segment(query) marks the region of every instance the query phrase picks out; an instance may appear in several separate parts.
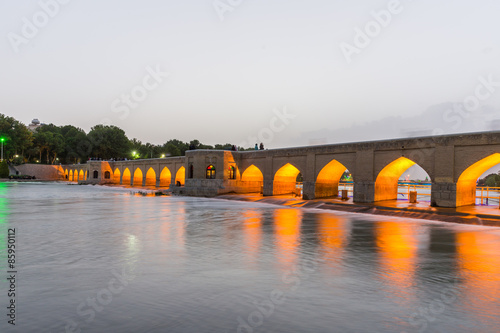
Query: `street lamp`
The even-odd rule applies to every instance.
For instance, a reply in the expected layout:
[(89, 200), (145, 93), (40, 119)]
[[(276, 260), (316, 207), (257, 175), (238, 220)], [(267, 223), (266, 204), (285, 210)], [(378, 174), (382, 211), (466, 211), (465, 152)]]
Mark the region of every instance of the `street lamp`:
[(1, 147), (1, 162), (3, 162), (3, 148), (5, 139), (3, 136), (1, 139), (0, 137)]
[(137, 155), (136, 151), (133, 151), (132, 154), (134, 160), (136, 157), (136, 153)]

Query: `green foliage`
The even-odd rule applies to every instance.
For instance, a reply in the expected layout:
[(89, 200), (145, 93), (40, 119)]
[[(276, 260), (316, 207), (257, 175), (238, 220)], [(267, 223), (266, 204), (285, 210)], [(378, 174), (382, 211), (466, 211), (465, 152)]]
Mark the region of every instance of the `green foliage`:
[(497, 174), (491, 174), (486, 177), (485, 178), (485, 185), (491, 187), (499, 187), (500, 185), (500, 176)]
[(91, 156), (104, 159), (119, 158), (129, 156), (130, 149), (131, 145), (123, 130), (115, 126), (111, 125), (111, 126), (99, 124), (91, 128), (91, 130), (87, 136), (91, 144), (92, 148)]
[[(143, 143), (137, 139), (129, 140), (122, 129), (115, 126), (95, 125), (87, 135), (83, 129), (71, 125), (59, 126), (52, 124), (41, 126), (33, 133), (23, 124), (11, 117), (0, 114), (0, 136), (4, 138), (4, 158), (18, 164), (25, 162), (32, 162), (52, 164), (68, 164), (86, 161), (90, 157), (106, 159), (135, 158), (156, 158), (172, 156), (184, 156), (186, 151), (190, 149), (206, 149), (231, 150), (232, 144), (228, 143), (224, 144), (206, 145), (195, 139), (189, 142), (185, 142), (175, 139), (170, 139), (162, 145), (157, 145), (149, 143)], [(245, 150), (242, 146), (237, 148), (241, 151)], [(132, 156), (132, 152), (136, 152), (136, 156)], [(246, 150), (253, 150), (252, 146)]]
[(6, 161), (5, 160), (2, 162), (0, 162), (0, 178), (7, 178), (9, 175), (9, 169)]
[(18, 121), (12, 117), (9, 117), (3, 114), (0, 114), (0, 137), (4, 138), (4, 159), (9, 159), (16, 155), (24, 155), (24, 153), (28, 148), (32, 146), (33, 138), (31, 131), (22, 123)]

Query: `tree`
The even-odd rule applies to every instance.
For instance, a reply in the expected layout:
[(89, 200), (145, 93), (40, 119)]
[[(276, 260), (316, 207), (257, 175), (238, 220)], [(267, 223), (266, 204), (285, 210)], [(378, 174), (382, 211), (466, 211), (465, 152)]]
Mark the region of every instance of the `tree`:
[(42, 156), (44, 152), (46, 157), (45, 162), (48, 164), (52, 164), (56, 163), (57, 158), (58, 154), (64, 152), (64, 139), (61, 133), (61, 129), (57, 126), (53, 124), (49, 124), (38, 128), (35, 133), (34, 138), (34, 143), (39, 149), (39, 159), (42, 163)]
[(9, 169), (6, 161), (4, 159), (4, 161), (0, 163), (0, 178), (7, 178), (9, 175)]
[(89, 149), (90, 143), (85, 132), (81, 129), (71, 125), (68, 125), (60, 127), (60, 132), (64, 139), (64, 149), (60, 156), (60, 160), (64, 163), (77, 163), (81, 161), (87, 160), (91, 151)]
[(25, 151), (32, 146), (33, 142), (33, 136), (30, 130), (22, 123), (12, 117), (7, 116), (3, 114), (0, 114), (0, 136), (5, 139), (4, 144), (4, 159), (11, 159), (15, 155), (19, 155), (24, 156)]
[(90, 142), (92, 149), (91, 155), (94, 157), (98, 157), (103, 159), (120, 158), (127, 156), (129, 156), (131, 147), (129, 139), (126, 136), (124, 131), (116, 126), (99, 124), (91, 128), (91, 130), (87, 136)]

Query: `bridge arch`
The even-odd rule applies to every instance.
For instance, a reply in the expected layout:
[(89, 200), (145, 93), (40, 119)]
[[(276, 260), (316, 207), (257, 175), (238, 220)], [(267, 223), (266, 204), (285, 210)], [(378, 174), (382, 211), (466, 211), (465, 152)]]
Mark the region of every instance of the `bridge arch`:
[(116, 168), (114, 172), (113, 173), (113, 181), (115, 184), (119, 184), (120, 183), (120, 179), (121, 173), (119, 169), (120, 168)]
[(175, 182), (176, 185), (178, 182), (182, 185), (186, 184), (185, 183), (185, 167), (183, 166), (181, 166), (176, 173)]
[(141, 168), (140, 167), (136, 167), (135, 172), (134, 170), (133, 181), (132, 186), (142, 186), (143, 176), (143, 172)]
[(64, 178), (65, 180), (69, 180), (69, 178), (68, 169), (65, 169), (64, 174)]
[(147, 172), (146, 174), (146, 178), (145, 185), (148, 186), (156, 186), (156, 173), (152, 167), (150, 167)]
[(291, 194), (295, 191), (297, 180), (298, 175), (301, 173), (299, 169), (290, 163), (287, 163), (275, 172), (273, 180), (273, 195), (287, 194)]
[(125, 168), (124, 172), (123, 170), (122, 180), (122, 184), (129, 185), (131, 184), (131, 173), (129, 169), (127, 168)]
[[(402, 174), (407, 170), (414, 165), (419, 165), (413, 161), (405, 157), (400, 157), (385, 166), (378, 174), (375, 182), (375, 186), (374, 201), (393, 200), (397, 200), (398, 190), (398, 181)], [(428, 176), (428, 172), (424, 169), (423, 169), (427, 174)]]
[(474, 205), (476, 200), (476, 186), (478, 178), (485, 172), (496, 165), (500, 164), (500, 153), (494, 153), (476, 162), (471, 165), (461, 173), (456, 184), (456, 206)]
[(315, 197), (318, 198), (325, 197), (338, 196), (338, 188), (339, 182), (342, 176), (347, 169), (344, 165), (337, 160), (333, 159), (326, 165), (321, 169), (316, 179), (315, 190)]
[(74, 179), (73, 178), (74, 176), (73, 171), (71, 168), (69, 171), (69, 181), (73, 181)]
[(79, 171), (78, 179), (79, 177), (79, 180), (84, 180), (84, 173), (82, 169)]
[(263, 184), (263, 174), (259, 168), (252, 164), (248, 167), (245, 170), (241, 175), (241, 185), (245, 190), (246, 193), (254, 193), (261, 192)]
[(162, 170), (160, 174), (160, 187), (169, 187), (171, 182), (172, 175), (171, 172), (168, 167), (165, 166)]

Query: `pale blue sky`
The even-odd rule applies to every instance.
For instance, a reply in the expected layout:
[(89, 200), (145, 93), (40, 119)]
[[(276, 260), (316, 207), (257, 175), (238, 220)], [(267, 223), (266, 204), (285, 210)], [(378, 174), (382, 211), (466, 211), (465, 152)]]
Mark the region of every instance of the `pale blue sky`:
[[(468, 96), (474, 95), (480, 76), (500, 81), (500, 22), (498, 18), (500, 2), (494, 0), (460, 1), (400, 0), (400, 13), (392, 14), (391, 22), (372, 38), (370, 44), (354, 55), (348, 64), (340, 48), (341, 42), (353, 44), (356, 26), (362, 29), (375, 18), (370, 13), (388, 9), (390, 1), (290, 0), (233, 0), (234, 7), (220, 19), (212, 0), (171, 1), (167, 0), (132, 1), (128, 0), (73, 0), (59, 8), (59, 12), (16, 50), (11, 41), (13, 34), (21, 36), (25, 17), (30, 21), (42, 10), (39, 1), (0, 0), (0, 111), (28, 123), (34, 118), (60, 125), (73, 124), (88, 131), (95, 123), (109, 122), (124, 129), (129, 137), (158, 144), (172, 138), (187, 140), (196, 138), (205, 143), (239, 143), (253, 140), (263, 129), (272, 128), (273, 110), (286, 108), (294, 116), (282, 130), (275, 131), (266, 146), (276, 147), (400, 137), (410, 133), (431, 133), (437, 129), (444, 133), (489, 130), (500, 116), (500, 86), (479, 107), (458, 125), (457, 114), (446, 114), (447, 103), (460, 103)], [(111, 111), (114, 101), (141, 85), (150, 68), (158, 66), (170, 74), (127, 114)], [(341, 128), (342, 137), (335, 136)]]

